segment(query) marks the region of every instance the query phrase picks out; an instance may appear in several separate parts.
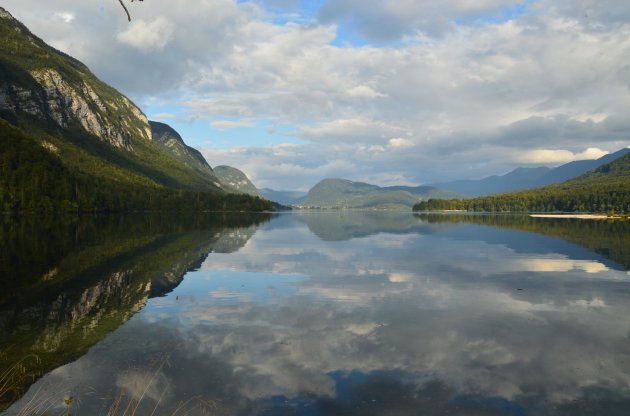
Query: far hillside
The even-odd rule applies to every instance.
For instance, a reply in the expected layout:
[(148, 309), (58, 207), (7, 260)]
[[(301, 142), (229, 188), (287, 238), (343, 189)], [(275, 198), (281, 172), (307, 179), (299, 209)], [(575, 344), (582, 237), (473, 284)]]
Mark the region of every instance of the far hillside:
[(469, 199), (434, 199), (416, 204), (413, 210), (420, 211), (443, 210), (459, 210), (489, 212), (575, 212), (616, 213), (630, 214), (630, 153), (574, 179), (558, 184), (530, 190)]
[(263, 196), (261, 194), (245, 173), (234, 167), (222, 165), (224, 166), (217, 166), (214, 168), (214, 172), (223, 186), (227, 191), (236, 193), (259, 197)]
[(630, 149), (626, 148), (594, 160), (580, 160), (567, 163), (554, 168), (544, 167), (520, 167), (504, 175), (495, 175), (477, 180), (462, 180), (433, 184), (433, 186), (459, 193), (471, 197), (483, 196), (498, 193), (502, 193), (534, 188), (563, 182), (581, 175), (613, 161), (629, 153)]
[(361, 182), (356, 182), (344, 179), (325, 179), (316, 184), (309, 192), (300, 206), (310, 208), (341, 209), (376, 209), (409, 210), (418, 202), (432, 198), (452, 198), (461, 197), (461, 195), (427, 186), (413, 187), (400, 186), (390, 187), (383, 187)]
[(282, 204), (286, 206), (299, 205), (303, 203), (307, 193), (299, 191), (291, 191), (275, 190), (267, 188), (263, 188), (259, 190), (265, 199), (276, 202)]

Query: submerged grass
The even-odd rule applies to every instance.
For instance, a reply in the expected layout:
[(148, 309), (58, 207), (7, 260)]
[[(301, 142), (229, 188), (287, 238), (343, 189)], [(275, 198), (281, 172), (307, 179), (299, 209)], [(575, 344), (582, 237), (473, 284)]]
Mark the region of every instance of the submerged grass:
[[(39, 375), (36, 369), (38, 368), (40, 361), (39, 357), (35, 355), (27, 355), (0, 373), (0, 403), (7, 399), (18, 397), (24, 393), (24, 389), (25, 381), (30, 379), (31, 383), (40, 376)], [(0, 351), (0, 359), (5, 360), (7, 356), (5, 352)]]
[[(158, 414), (172, 416), (205, 415), (213, 415), (217, 409), (217, 404), (213, 401), (204, 399), (200, 397), (192, 397), (185, 401), (178, 402), (171, 411), (163, 408), (163, 401), (173, 386), (169, 381), (161, 388), (158, 398), (150, 397), (148, 393), (152, 387), (156, 387), (164, 366), (169, 365), (170, 354), (166, 354), (144, 380), (139, 397), (134, 397), (119, 386), (117, 394), (113, 399), (103, 398), (105, 402), (102, 414), (106, 416), (154, 416)], [(82, 394), (64, 386), (56, 386), (51, 389), (49, 385), (42, 382), (17, 412), (16, 416), (81, 416), (81, 398)], [(32, 360), (39, 361), (35, 355), (24, 358), (13, 366), (0, 374), (0, 398), (10, 394), (21, 395), (22, 378), (31, 376), (28, 361)], [(92, 390), (88, 389), (86, 394), (94, 394)], [(155, 401), (154, 405), (148, 404), (151, 400)]]

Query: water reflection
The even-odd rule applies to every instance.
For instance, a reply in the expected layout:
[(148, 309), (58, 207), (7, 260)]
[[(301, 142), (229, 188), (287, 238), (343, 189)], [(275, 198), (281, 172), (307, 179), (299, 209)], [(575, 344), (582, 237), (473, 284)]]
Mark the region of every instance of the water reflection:
[(406, 212), (362, 211), (328, 211), (316, 212), (303, 212), (299, 213), (300, 218), (306, 223), (310, 231), (322, 240), (327, 241), (340, 241), (363, 237), (379, 233), (400, 234), (408, 234), (413, 233), (430, 234), (451, 228), (455, 225), (446, 221), (418, 221), (416, 217)]
[[(610, 266), (623, 270), (630, 270), (630, 221), (608, 220), (591, 220), (548, 218), (533, 218), (528, 216), (490, 215), (467, 215), (451, 214), (447, 215), (435, 214), (421, 214), (416, 216), (429, 223), (476, 224), (521, 231), (536, 235), (540, 234), (556, 238), (555, 245), (556, 249), (565, 243), (565, 241), (579, 245), (572, 250), (588, 249), (597, 255), (592, 258), (599, 258), (610, 259), (617, 263)], [(521, 232), (518, 239), (513, 239), (512, 244), (520, 244), (526, 240)], [(535, 248), (530, 245), (529, 250)]]
[(0, 222), (1, 263), (0, 328), (3, 335), (0, 344), (0, 408), (4, 407), (23, 393), (26, 388), (44, 373), (84, 354), (89, 348), (125, 322), (145, 305), (149, 298), (164, 296), (181, 282), (185, 273), (198, 268), (217, 243), (225, 253), (237, 249), (247, 241), (237, 230), (254, 226), (268, 220), (269, 216), (204, 215), (195, 217), (167, 218), (153, 215), (129, 217), (87, 217), (59, 222), (48, 222), (30, 218)]
[[(191, 405), (190, 414), (204, 414), (199, 406), (213, 414), (239, 415), (262, 414), (407, 414), (526, 415), (626, 414), (630, 406), (630, 288), (624, 259), (627, 255), (626, 226), (618, 223), (547, 223), (512, 217), (415, 217), (410, 214), (323, 213), (282, 215), (259, 227), (234, 229), (220, 235), (249, 236), (234, 250), (199, 249), (215, 252), (199, 264), (167, 295), (146, 301), (143, 309), (78, 359), (47, 374), (7, 414), (16, 414), (33, 397), (59, 397), (69, 391), (81, 400), (75, 414), (105, 414), (115, 398), (137, 405), (138, 414), (172, 414), (183, 401)], [(52, 407), (64, 410), (60, 400)], [(215, 246), (223, 238), (215, 233)]]

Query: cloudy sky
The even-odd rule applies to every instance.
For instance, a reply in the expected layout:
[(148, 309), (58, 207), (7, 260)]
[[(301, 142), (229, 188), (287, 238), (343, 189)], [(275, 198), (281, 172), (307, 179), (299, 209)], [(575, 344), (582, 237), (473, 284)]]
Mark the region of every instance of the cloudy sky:
[(45, 41), (85, 62), (97, 75), (137, 102), (150, 118), (172, 124), (189, 144), (200, 149), (212, 165), (227, 164), (243, 169), (259, 187), (306, 190), (324, 177), (340, 177), (380, 184), (419, 184), (504, 173), (518, 166), (555, 165), (578, 159), (595, 158), (630, 145), (630, 3), (626, 0), (251, 0), (207, 0), (191, 2), (156, 0), (128, 3), (134, 20), (129, 24), (117, 0), (75, 1), (3, 0), (1, 4)]

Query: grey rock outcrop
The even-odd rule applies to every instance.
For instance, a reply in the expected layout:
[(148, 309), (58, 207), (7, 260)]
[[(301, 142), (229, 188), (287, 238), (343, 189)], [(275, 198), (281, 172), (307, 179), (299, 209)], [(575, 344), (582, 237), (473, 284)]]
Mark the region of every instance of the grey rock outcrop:
[[(64, 79), (58, 71), (50, 68), (32, 70), (30, 74), (41, 88), (35, 89), (27, 89), (15, 84), (5, 84), (0, 90), (0, 110), (15, 113), (23, 112), (44, 120), (51, 120), (60, 127), (65, 129), (75, 120), (84, 130), (100, 139), (120, 148), (131, 149), (131, 135), (134, 134), (147, 140), (151, 140), (151, 133), (147, 118), (144, 113), (126, 98), (121, 98), (119, 103), (105, 103), (89, 84), (84, 82), (78, 85), (73, 85)], [(115, 116), (115, 110), (119, 115)]]
[(60, 129), (79, 128), (101, 140), (119, 148), (131, 150), (132, 138), (143, 140), (151, 140), (152, 136), (148, 120), (144, 113), (126, 97), (96, 78), (85, 65), (50, 46), (34, 35), (8, 12), (0, 6), (0, 22), (2, 26), (3, 35), (6, 39), (0, 59), (0, 111), (2, 118), (19, 119), (23, 116), (32, 117), (50, 125), (57, 125)]

